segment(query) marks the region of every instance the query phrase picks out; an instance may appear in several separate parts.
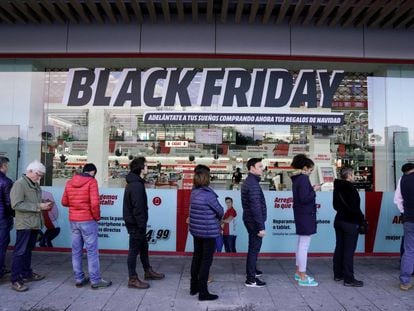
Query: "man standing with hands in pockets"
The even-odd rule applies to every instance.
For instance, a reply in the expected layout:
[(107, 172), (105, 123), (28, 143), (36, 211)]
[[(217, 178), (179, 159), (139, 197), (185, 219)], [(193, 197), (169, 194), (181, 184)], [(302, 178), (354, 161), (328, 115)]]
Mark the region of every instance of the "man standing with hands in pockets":
[(263, 192), (259, 184), (264, 168), (261, 158), (250, 158), (247, 163), (248, 174), (241, 188), (241, 196), (243, 212), (243, 220), (248, 233), (248, 250), (246, 266), (246, 277), (245, 286), (250, 287), (263, 287), (267, 284), (257, 277), (262, 275), (262, 273), (256, 266), (258, 254), (262, 244), (262, 239), (265, 235), (265, 223), (267, 216), (266, 204)]

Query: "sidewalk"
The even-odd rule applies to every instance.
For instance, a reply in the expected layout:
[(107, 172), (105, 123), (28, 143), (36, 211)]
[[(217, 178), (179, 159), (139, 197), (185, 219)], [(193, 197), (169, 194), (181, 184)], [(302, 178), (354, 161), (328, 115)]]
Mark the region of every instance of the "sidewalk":
[[(23, 293), (18, 293), (10, 289), (10, 282), (2, 280), (0, 284), (0, 310), (34, 310), (38, 311), (71, 310), (77, 311), (86, 310), (114, 310), (118, 311), (145, 310), (163, 311), (168, 310), (186, 311), (211, 310), (229, 311), (306, 310), (393, 310), (414, 310), (414, 290), (406, 292), (399, 290), (398, 269), (398, 257), (355, 258), (355, 276), (365, 282), (365, 286), (361, 288), (344, 287), (341, 282), (333, 281), (331, 258), (309, 258), (308, 273), (314, 276), (320, 284), (318, 287), (308, 288), (299, 287), (293, 279), (295, 262), (293, 258), (269, 259), (259, 259), (259, 268), (265, 272), (262, 278), (267, 282), (266, 288), (248, 288), (244, 286), (245, 274), (245, 258), (215, 258), (211, 271), (214, 280), (209, 286), (210, 291), (221, 296), (218, 300), (210, 302), (199, 302), (196, 296), (189, 296), (190, 271), (191, 257), (150, 257), (153, 269), (166, 273), (166, 279), (159, 281), (150, 281), (151, 287), (147, 290), (128, 289), (127, 280), (126, 255), (101, 255), (101, 266), (103, 277), (113, 281), (113, 285), (107, 289), (93, 290), (88, 286), (81, 288), (75, 288), (72, 274), (70, 253), (33, 252), (33, 271), (47, 275), (45, 279), (38, 282), (28, 283), (30, 290)], [(11, 255), (9, 251), (6, 263), (10, 263)], [(141, 278), (143, 273), (140, 266), (138, 272)]]

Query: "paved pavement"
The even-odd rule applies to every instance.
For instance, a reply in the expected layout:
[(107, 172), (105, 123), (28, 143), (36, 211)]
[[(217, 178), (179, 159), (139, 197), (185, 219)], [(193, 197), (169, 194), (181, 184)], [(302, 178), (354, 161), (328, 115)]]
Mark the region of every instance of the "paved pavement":
[[(211, 270), (214, 280), (209, 286), (210, 291), (221, 296), (217, 301), (201, 302), (194, 296), (189, 296), (189, 284), (191, 257), (183, 257), (151, 256), (151, 262), (155, 270), (166, 273), (166, 279), (159, 281), (150, 281), (151, 287), (147, 290), (130, 289), (126, 286), (127, 280), (126, 255), (101, 255), (101, 266), (103, 277), (113, 281), (113, 285), (107, 289), (93, 290), (88, 286), (83, 288), (75, 288), (72, 276), (70, 253), (33, 252), (33, 271), (47, 275), (43, 281), (29, 283), (30, 291), (18, 293), (10, 289), (10, 283), (5, 279), (0, 284), (0, 310), (42, 310), (46, 311), (63, 310), (128, 310), (152, 310), (156, 311), (173, 310), (181, 311), (214, 310), (252, 311), (257, 310), (327, 310), (331, 311), (342, 310), (414, 310), (414, 290), (404, 292), (398, 289), (398, 258), (392, 257), (356, 258), (356, 277), (365, 281), (365, 286), (361, 288), (344, 287), (341, 282), (334, 282), (332, 272), (332, 263), (330, 258), (310, 258), (308, 265), (310, 273), (321, 283), (318, 287), (308, 288), (299, 287), (293, 279), (294, 265), (294, 258), (259, 259), (259, 266), (264, 272), (263, 280), (269, 284), (264, 288), (248, 288), (244, 286), (244, 268), (245, 262), (243, 258), (215, 258)], [(10, 253), (6, 260), (10, 264)]]

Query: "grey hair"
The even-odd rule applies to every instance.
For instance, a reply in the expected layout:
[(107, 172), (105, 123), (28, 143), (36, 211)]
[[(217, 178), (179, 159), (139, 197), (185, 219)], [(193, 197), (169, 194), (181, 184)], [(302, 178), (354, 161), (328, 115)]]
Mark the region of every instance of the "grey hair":
[(353, 174), (354, 170), (353, 167), (345, 167), (341, 169), (340, 174), (340, 178), (343, 179), (347, 179), (349, 175)]

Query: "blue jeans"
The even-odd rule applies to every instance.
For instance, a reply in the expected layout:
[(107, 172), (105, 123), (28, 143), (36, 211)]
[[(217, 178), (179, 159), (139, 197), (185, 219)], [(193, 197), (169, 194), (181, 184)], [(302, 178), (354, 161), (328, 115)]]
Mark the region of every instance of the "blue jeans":
[(403, 284), (410, 284), (411, 275), (414, 269), (414, 222), (404, 222), (403, 226), (404, 230), (404, 253), (401, 259), (400, 274), (400, 282)]
[(84, 244), (87, 252), (88, 270), (91, 284), (96, 284), (101, 281), (99, 257), (98, 244), (98, 223), (95, 221), (88, 221), (86, 222), (70, 222), (72, 234), (72, 262), (75, 280), (78, 283), (82, 282), (85, 277), (82, 264), (82, 255)]
[(10, 232), (13, 226), (13, 219), (11, 218), (6, 218), (4, 219), (0, 219), (0, 279), (4, 274), (5, 264), (5, 260), (8, 244), (9, 246), (10, 240)]
[(12, 261), (12, 265), (11, 282), (21, 281), (23, 277), (24, 278), (29, 278), (32, 274), (31, 263), (32, 251), (35, 246), (38, 233), (38, 230), (33, 230), (28, 229), (24, 230), (16, 230), (16, 241)]
[(256, 273), (256, 265), (258, 256), (262, 243), (262, 238), (258, 236), (258, 232), (254, 223), (244, 222), (245, 226), (248, 232), (248, 251), (246, 265), (246, 275), (247, 281), (254, 281)]

